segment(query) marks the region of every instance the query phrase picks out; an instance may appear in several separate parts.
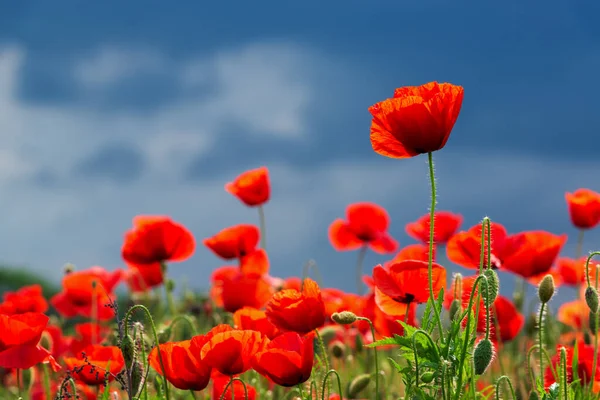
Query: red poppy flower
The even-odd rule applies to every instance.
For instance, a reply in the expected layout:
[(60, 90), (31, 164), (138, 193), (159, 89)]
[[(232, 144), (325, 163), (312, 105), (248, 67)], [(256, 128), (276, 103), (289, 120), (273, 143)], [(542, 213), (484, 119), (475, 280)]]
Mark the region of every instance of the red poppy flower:
[(347, 221), (340, 219), (336, 219), (331, 225), (329, 229), (329, 237), (333, 247), (338, 251), (345, 251), (356, 250), (363, 246), (368, 246), (374, 251), (381, 254), (391, 253), (397, 250), (398, 244), (387, 232), (389, 224), (389, 216), (385, 209), (375, 204), (369, 203), (356, 203), (349, 206), (346, 211), (347, 217)]
[(0, 367), (6, 368), (23, 369), (27, 369), (40, 363), (49, 363), (55, 371), (61, 369), (48, 350), (39, 345), (42, 334), (46, 328), (49, 319), (46, 315), (39, 313), (23, 313), (25, 314), (8, 315), (0, 314)]
[(303, 285), (302, 292), (292, 289), (288, 289), (277, 292), (267, 304), (266, 309), (266, 314), (273, 324), (280, 329), (286, 331), (293, 331), (301, 334), (305, 334), (324, 325), (326, 319), (325, 308), (320, 289), (317, 283), (309, 278), (305, 278)]
[(585, 301), (578, 299), (577, 300), (561, 304), (557, 313), (557, 320), (579, 331), (584, 329), (588, 325), (589, 309)]
[(91, 318), (94, 313), (91, 308), (95, 308), (96, 317), (100, 320), (108, 320), (114, 318), (114, 309), (105, 306), (114, 302), (115, 298), (113, 291), (122, 278), (123, 274), (121, 270), (110, 272), (101, 267), (93, 267), (86, 270), (72, 272), (65, 275), (62, 282), (63, 288), (61, 292), (51, 298), (50, 302), (61, 315), (68, 318), (79, 315), (84, 317)]
[(203, 336), (198, 336), (191, 340), (165, 343), (153, 348), (150, 353), (148, 359), (149, 364), (159, 375), (163, 375), (163, 371), (160, 363), (159, 350), (164, 366), (166, 379), (175, 387), (182, 390), (187, 390), (200, 391), (207, 387), (210, 381), (212, 369), (200, 360), (200, 353), (201, 349), (204, 344)]
[(270, 186), (268, 170), (265, 166), (259, 168), (247, 171), (238, 176), (234, 181), (226, 184), (225, 186), (225, 190), (235, 196), (246, 205), (251, 207), (255, 206), (259, 206), (267, 202), (270, 197)]
[(195, 240), (192, 234), (182, 225), (173, 221), (169, 217), (161, 216), (138, 216), (133, 219), (134, 228), (126, 233), (124, 243), (122, 247), (122, 256), (125, 261), (130, 264), (140, 266), (147, 266), (169, 261), (174, 262), (184, 261), (192, 256), (195, 250)]
[(312, 332), (303, 337), (295, 332), (288, 332), (279, 336), (267, 344), (264, 350), (256, 354), (252, 364), (255, 371), (266, 377), (278, 385), (286, 387), (292, 387), (305, 382), (310, 378), (314, 360), (314, 333)]
[(155, 287), (162, 285), (164, 279), (163, 266), (159, 263), (152, 264), (149, 264), (145, 266), (140, 266), (129, 264), (127, 269), (124, 273), (124, 278), (131, 292), (135, 293), (146, 292)]
[[(247, 383), (242, 383), (242, 382), (236, 380), (229, 387), (228, 384), (231, 378), (228, 376), (220, 374), (213, 374), (213, 387), (211, 400), (229, 399), (238, 400), (256, 400), (256, 389)], [(247, 391), (247, 397), (244, 388), (244, 384)], [(232, 395), (232, 385), (233, 387), (233, 398)], [(226, 394), (223, 394), (224, 390)]]
[(273, 290), (269, 281), (264, 276), (249, 276), (244, 274), (236, 268), (232, 271), (230, 269), (228, 274), (223, 274), (220, 281), (216, 282), (212, 294), (219, 297), (217, 304), (222, 306), (227, 311), (234, 312), (241, 308), (246, 307), (262, 308), (272, 296)]
[(354, 293), (347, 293), (341, 290), (334, 288), (326, 288), (321, 291), (322, 298), (325, 305), (326, 316), (329, 319), (334, 312), (351, 311), (358, 315), (360, 315), (363, 306), (364, 298)]
[(242, 273), (248, 276), (262, 276), (268, 273), (269, 269), (269, 261), (267, 253), (264, 249), (259, 249), (241, 258), (240, 263), (240, 268)]
[[(462, 231), (451, 237), (447, 243), (446, 250), (448, 259), (453, 262), (466, 268), (479, 269), (480, 265), (481, 247), (481, 225), (475, 225), (467, 231)], [(500, 268), (505, 250), (507, 238), (507, 232), (503, 225), (492, 222), (490, 227), (491, 235), (491, 264), (494, 269)], [(484, 268), (487, 264), (488, 251), (487, 246), (487, 228), (484, 234)]]
[[(429, 249), (427, 245), (419, 244), (411, 244), (401, 249), (391, 261), (387, 262), (385, 266), (390, 266), (401, 261), (412, 260), (429, 261)], [(436, 251), (435, 253), (436, 248), (434, 245), (433, 251), (434, 249), (433, 260), (435, 261)]]
[(513, 235), (507, 240), (502, 268), (506, 270), (517, 274), (525, 278), (528, 278), (548, 272), (551, 268), (567, 239), (567, 235), (556, 235), (543, 231), (530, 231)]
[(14, 292), (5, 292), (2, 303), (0, 303), (0, 314), (10, 314), (8, 315), (21, 314), (29, 312), (45, 313), (48, 309), (48, 304), (44, 297), (43, 297), (41, 285), (35, 284), (36, 285), (25, 286)]
[[(418, 303), (424, 303), (428, 301), (429, 295), (428, 262), (413, 260), (406, 260), (393, 265), (387, 270), (380, 265), (375, 267), (373, 271), (373, 276), (376, 286), (381, 292), (390, 297), (395, 301), (400, 303), (409, 304), (413, 302)], [(438, 293), (441, 289), (446, 287), (446, 270), (440, 265), (433, 262), (432, 273), (432, 277), (434, 293)]]
[(272, 339), (279, 334), (278, 330), (268, 319), (265, 311), (250, 307), (243, 307), (235, 312), (233, 316), (234, 324), (235, 328), (241, 330), (253, 330), (261, 333), (270, 339)]
[(255, 251), (258, 244), (260, 235), (259, 230), (256, 226), (247, 224), (240, 224), (222, 230), (212, 237), (205, 239), (203, 243), (218, 256), (227, 260), (239, 258), (243, 257)]
[(462, 87), (446, 83), (431, 82), (420, 86), (409, 86), (396, 89), (394, 97), (378, 103), (370, 107), (369, 111), (373, 116), (370, 135), (372, 147), (378, 154), (392, 158), (406, 158), (442, 149), (446, 143), (459, 114), (463, 99), (464, 91)]
[[(418, 327), (416, 317), (417, 307), (417, 303), (406, 304), (393, 302), (389, 297), (383, 294), (377, 289), (375, 289), (375, 294), (371, 294), (367, 299), (365, 305), (365, 310), (363, 314), (372, 320), (375, 329), (380, 338), (389, 337), (396, 335), (404, 335), (404, 328), (398, 321), (403, 321), (412, 326)], [(383, 304), (384, 308), (380, 307), (379, 304)], [(408, 319), (407, 316), (407, 306), (408, 308)], [(392, 311), (393, 313), (387, 312)]]
[(73, 338), (68, 336), (64, 335), (62, 330), (59, 326), (53, 325), (48, 325), (42, 335), (40, 343), (43, 347), (50, 351), (55, 358), (58, 359), (65, 354), (70, 351), (73, 342)]
[[(574, 347), (569, 346), (565, 346), (567, 359), (567, 383), (573, 383), (573, 369), (576, 368), (578, 377), (583, 383), (585, 386), (593, 381), (595, 392), (597, 392), (599, 388), (598, 382), (600, 381), (600, 363), (597, 363), (595, 372), (593, 369), (594, 346), (579, 342), (577, 345), (578, 354), (577, 365), (573, 365), (574, 359)], [(556, 382), (551, 370), (548, 366), (545, 372), (545, 381), (546, 389)], [(550, 359), (555, 370), (557, 370), (560, 362), (560, 353), (561, 345), (557, 345), (557, 354)]]
[[(571, 258), (561, 257), (556, 262), (557, 270), (563, 284), (576, 286), (582, 284), (586, 279), (586, 275), (585, 266), (587, 257), (583, 257), (577, 260)], [(591, 279), (595, 273), (595, 264), (590, 262), (589, 269)]]
[(90, 322), (91, 323), (84, 323), (76, 324), (74, 328), (76, 333), (76, 336), (72, 338), (71, 345), (71, 352), (76, 355), (80, 353), (86, 348), (91, 345), (102, 344), (108, 337), (111, 332), (111, 328)]
[[(445, 243), (454, 235), (461, 224), (463, 219), (461, 215), (456, 214), (444, 211), (437, 211), (434, 216), (435, 220), (434, 229), (434, 243), (439, 244)], [(415, 239), (420, 241), (425, 244), (429, 244), (430, 234), (430, 216), (428, 214), (423, 216), (416, 221), (406, 224), (406, 230), (407, 234)]]
[(90, 345), (74, 357), (65, 357), (64, 362), (74, 378), (88, 385), (103, 385), (107, 380), (112, 381), (120, 371), (124, 368), (125, 364), (123, 356), (119, 347), (113, 346)]
[(600, 193), (587, 189), (579, 189), (572, 193), (566, 193), (565, 196), (571, 220), (574, 226), (581, 229), (592, 229), (600, 223)]
[(263, 336), (260, 332), (247, 330), (235, 330), (231, 327), (227, 330), (223, 326), (218, 326), (218, 333), (213, 333), (209, 332), (210, 337), (201, 350), (201, 359), (204, 364), (214, 368), (221, 373), (229, 376), (243, 373), (251, 368), (251, 362), (256, 353), (263, 350), (268, 342), (267, 338)]

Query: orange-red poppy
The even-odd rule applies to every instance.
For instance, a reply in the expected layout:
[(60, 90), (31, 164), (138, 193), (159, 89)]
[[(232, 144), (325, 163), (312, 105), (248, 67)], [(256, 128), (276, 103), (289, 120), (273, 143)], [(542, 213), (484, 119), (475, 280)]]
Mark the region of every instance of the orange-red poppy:
[(240, 260), (240, 268), (242, 273), (248, 276), (262, 276), (268, 273), (269, 269), (269, 261), (267, 253), (264, 249), (258, 249), (244, 256)]
[(22, 314), (10, 315), (0, 314), (0, 367), (13, 369), (27, 369), (40, 363), (49, 363), (55, 371), (61, 368), (52, 356), (48, 350), (39, 345), (40, 339), (50, 319), (44, 314), (31, 312)]
[(510, 236), (506, 242), (504, 258), (502, 264), (502, 269), (512, 272), (521, 276), (527, 278), (546, 273), (550, 270), (567, 239), (567, 235), (555, 235), (551, 233), (543, 231), (529, 231)]
[(242, 202), (250, 207), (262, 205), (268, 201), (270, 197), (270, 186), (268, 169), (265, 167), (260, 167), (260, 168), (249, 170), (241, 174), (232, 182), (225, 184), (225, 190), (238, 198)]
[(201, 359), (203, 363), (215, 369), (225, 375), (233, 375), (240, 374), (250, 369), (252, 360), (256, 353), (264, 349), (269, 339), (263, 336), (260, 332), (248, 330), (236, 330), (230, 327), (219, 325), (208, 333), (209, 338), (201, 349)]
[[(375, 329), (380, 338), (391, 337), (404, 334), (404, 327), (397, 321), (402, 321), (412, 326), (417, 326), (416, 314), (417, 310), (417, 303), (412, 303), (408, 305), (394, 302), (387, 296), (383, 294), (376, 288), (375, 293), (368, 296), (365, 305), (365, 310), (362, 314), (371, 319)], [(387, 311), (378, 305), (382, 303)]]
[(325, 288), (321, 290), (322, 299), (325, 305), (325, 309), (327, 318), (330, 318), (333, 313), (344, 311), (351, 311), (360, 316), (360, 314), (364, 305), (364, 299), (365, 298), (353, 293), (347, 293), (339, 289), (333, 288)]
[[(577, 345), (577, 364), (573, 366), (574, 358), (574, 347), (570, 346), (565, 346), (567, 358), (567, 384), (573, 383), (573, 369), (576, 369), (578, 377), (584, 385), (592, 384), (595, 393), (600, 392), (600, 363), (596, 363), (596, 367), (595, 371), (593, 370), (594, 362), (594, 346), (579, 342)], [(547, 367), (545, 373), (545, 385), (547, 390), (556, 381), (550, 367)], [(552, 357), (551, 361), (555, 371), (558, 370), (560, 359), (560, 350), (563, 345), (557, 345), (556, 349), (557, 353)]]
[[(447, 243), (446, 250), (448, 259), (453, 262), (466, 268), (475, 269), (480, 269), (481, 246), (481, 225), (475, 225), (467, 231), (462, 231), (452, 236)], [(491, 236), (491, 266), (495, 269), (500, 268), (505, 250), (508, 233), (502, 224), (492, 222), (490, 226)], [(486, 267), (488, 258), (487, 239), (487, 228), (484, 233), (484, 268)]]
[(124, 271), (124, 278), (131, 292), (137, 293), (142, 292), (146, 292), (155, 287), (162, 285), (164, 279), (163, 266), (159, 263), (155, 263), (154, 264), (150, 264), (141, 267), (136, 265), (128, 264), (128, 268)]
[(293, 331), (301, 334), (305, 334), (324, 325), (326, 317), (325, 312), (325, 308), (320, 289), (317, 283), (310, 278), (306, 278), (303, 284), (302, 291), (291, 289), (282, 290), (274, 294), (266, 307), (266, 314), (273, 324), (280, 329), (286, 331)]
[(574, 226), (580, 229), (590, 229), (596, 227), (600, 222), (600, 193), (587, 189), (582, 188), (577, 190), (573, 193), (566, 192), (565, 196), (571, 220)]
[(51, 298), (50, 302), (61, 315), (68, 318), (76, 316), (83, 316), (89, 318), (94, 316), (99, 320), (108, 320), (114, 317), (114, 309), (105, 305), (112, 304), (116, 298), (113, 293), (114, 289), (122, 279), (123, 273), (121, 270), (110, 272), (101, 267), (92, 267), (86, 270), (72, 272), (65, 275), (62, 281), (62, 291)]
[(122, 257), (127, 263), (138, 266), (144, 266), (155, 265), (156, 263), (184, 261), (192, 256), (195, 250), (195, 239), (191, 232), (181, 224), (175, 222), (168, 217), (164, 216), (136, 216), (133, 220), (133, 229), (129, 230), (125, 235), (125, 239), (122, 248)]
[(460, 111), (465, 90), (460, 86), (444, 83), (431, 82), (420, 86), (409, 86), (396, 89), (393, 98), (387, 99), (370, 107), (369, 111), (373, 116), (370, 135), (372, 147), (378, 154), (392, 158), (406, 158), (442, 149), (446, 144)]
[(25, 286), (14, 292), (6, 292), (3, 296), (3, 301), (0, 305), (0, 314), (11, 314), (9, 315), (20, 314), (30, 312), (45, 313), (48, 309), (48, 304), (42, 293), (42, 287), (38, 284), (27, 286)]
[(220, 289), (215, 289), (215, 294), (220, 293), (220, 300), (219, 302), (226, 311), (234, 312), (241, 308), (246, 307), (262, 308), (269, 300), (273, 293), (273, 289), (268, 279), (263, 276), (248, 276), (236, 269), (234, 273), (224, 276), (223, 280), (216, 284), (220, 285)]
[(581, 298), (573, 301), (561, 304), (557, 313), (557, 320), (577, 330), (582, 330), (588, 325), (589, 309), (586, 303)]
[(210, 238), (204, 239), (203, 243), (215, 254), (220, 257), (227, 260), (241, 258), (255, 251), (259, 241), (260, 234), (259, 230), (256, 226), (248, 224), (240, 224), (222, 230)]
[[(375, 282), (376, 288), (396, 302), (405, 304), (416, 303), (424, 303), (428, 301), (430, 295), (429, 290), (428, 263), (423, 261), (413, 260), (407, 260), (391, 265), (387, 270), (380, 265), (376, 266), (373, 271), (373, 278)], [(437, 263), (433, 263), (432, 270), (432, 279), (434, 294), (437, 294), (441, 289), (446, 287), (446, 269)]]
[[(399, 262), (407, 260), (412, 260), (429, 261), (429, 249), (427, 245), (419, 244), (411, 244), (401, 249), (392, 260), (384, 264), (384, 267), (387, 267)], [(434, 245), (433, 250), (433, 259), (435, 262), (436, 256), (436, 248)]]
[(396, 251), (398, 244), (387, 232), (389, 225), (389, 216), (386, 210), (380, 206), (372, 203), (355, 203), (347, 207), (346, 214), (347, 220), (337, 219), (332, 223), (329, 229), (329, 236), (332, 246), (338, 251), (345, 251), (356, 250), (363, 246), (368, 246), (374, 251), (381, 254), (392, 253)]
[(153, 348), (148, 357), (149, 364), (159, 375), (163, 375), (163, 371), (160, 363), (159, 352), (163, 362), (164, 368), (164, 374), (167, 380), (177, 389), (199, 391), (207, 387), (210, 381), (212, 369), (200, 360), (200, 352), (204, 343), (203, 336), (198, 336), (191, 340), (175, 342), (168, 342)]
[(90, 345), (102, 344), (107, 339), (111, 332), (111, 328), (95, 323), (90, 322), (77, 324), (74, 326), (76, 336), (72, 338), (70, 352), (76, 355)]
[(279, 333), (278, 329), (273, 325), (267, 317), (265, 311), (250, 307), (244, 307), (234, 312), (233, 316), (234, 328), (241, 330), (253, 330), (261, 333), (270, 339), (276, 337)]
[[(444, 244), (454, 235), (460, 226), (463, 220), (462, 216), (451, 212), (443, 211), (436, 211), (434, 217), (434, 244)], [(423, 216), (416, 221), (406, 224), (406, 230), (407, 234), (417, 240), (425, 244), (429, 244), (430, 234), (430, 216), (428, 214)]]
[(302, 337), (297, 332), (287, 332), (270, 341), (263, 350), (257, 353), (254, 358), (252, 365), (254, 370), (266, 377), (276, 384), (285, 387), (292, 387), (305, 382), (310, 378), (314, 360), (314, 331)]
[[(256, 400), (257, 395), (254, 387), (247, 383), (243, 383), (237, 380), (228, 386), (231, 377), (221, 374), (213, 373), (213, 387), (211, 400), (229, 399), (238, 400)], [(246, 389), (243, 389), (245, 384)], [(246, 395), (246, 391), (247, 389), (247, 398)]]
[(115, 379), (116, 375), (124, 368), (125, 364), (123, 356), (119, 347), (114, 346), (90, 345), (78, 354), (73, 357), (65, 357), (64, 362), (74, 378), (88, 385), (102, 385)]

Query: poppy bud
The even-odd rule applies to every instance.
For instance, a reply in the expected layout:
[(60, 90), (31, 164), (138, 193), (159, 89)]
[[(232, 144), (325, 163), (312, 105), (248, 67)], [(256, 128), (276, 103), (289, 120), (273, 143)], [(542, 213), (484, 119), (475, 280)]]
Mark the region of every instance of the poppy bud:
[(327, 344), (333, 340), (336, 336), (338, 331), (339, 331), (339, 328), (335, 326), (327, 326), (320, 329), (319, 328), (319, 332), (324, 343)]
[(518, 310), (521, 310), (523, 306), (524, 301), (524, 297), (522, 293), (518, 292), (515, 292), (513, 295), (513, 302), (515, 306)]
[(357, 316), (353, 313), (350, 311), (343, 311), (341, 312), (337, 312), (332, 314), (331, 319), (335, 322), (342, 325), (349, 325), (353, 323), (357, 320)]
[(363, 336), (359, 334), (355, 336), (355, 350), (357, 354), (359, 354), (363, 351), (364, 347), (364, 343)]
[(459, 311), (461, 311), (461, 305), (459, 300), (455, 299), (454, 299), (450, 305), (449, 314), (450, 319), (453, 320), (458, 316)]
[(499, 293), (499, 279), (497, 274), (494, 270), (490, 269), (485, 269), (483, 272), (483, 276), (485, 276), (487, 280), (487, 289), (488, 293), (487, 294), (483, 288), (483, 296), (486, 307), (489, 308), (492, 306), (497, 297)]
[(75, 269), (75, 265), (71, 264), (72, 263), (68, 263), (64, 265), (63, 270), (65, 275), (72, 273)]
[(539, 285), (538, 290), (538, 296), (541, 302), (545, 304), (549, 302), (553, 296), (555, 291), (555, 286), (553, 276), (549, 274), (544, 277)]
[(598, 313), (595, 313), (591, 311), (589, 313), (589, 325), (590, 331), (594, 334), (598, 333), (597, 332)]
[(491, 363), (493, 356), (494, 349), (492, 342), (488, 339), (483, 339), (475, 346), (473, 358), (474, 360), (475, 373), (478, 375), (482, 375)]
[(127, 371), (130, 371), (136, 358), (136, 346), (134, 341), (130, 335), (125, 335), (122, 340), (120, 348), (124, 358)]
[(350, 383), (348, 390), (348, 398), (355, 398), (359, 394), (367, 387), (370, 382), (371, 378), (369, 374), (362, 374), (355, 377)]
[(167, 279), (166, 283), (165, 281), (166, 290), (169, 292), (173, 292), (173, 291), (175, 288), (175, 284), (174, 280), (170, 279)]
[(430, 383), (433, 381), (434, 377), (434, 373), (429, 371), (427, 372), (426, 372), (421, 375), (421, 381), (425, 383)]
[(528, 398), (530, 400), (539, 400), (539, 396), (536, 391), (531, 391)]
[(158, 332), (158, 338), (159, 344), (163, 344), (169, 341), (170, 340), (172, 331), (171, 326), (168, 327)]
[(330, 344), (330, 350), (332, 354), (335, 358), (340, 359), (344, 356), (346, 348), (344, 344), (341, 341), (337, 340)]
[(592, 339), (589, 333), (590, 332), (585, 331), (583, 336), (584, 342), (584, 344), (589, 345), (592, 343)]
[(135, 399), (141, 391), (144, 385), (144, 376), (145, 378), (144, 368), (141, 362), (137, 361), (136, 360), (131, 371), (131, 385), (133, 396)]
[(598, 292), (597, 291), (594, 287), (590, 286), (588, 286), (585, 291), (585, 299), (590, 311), (594, 312), (598, 312), (599, 304)]

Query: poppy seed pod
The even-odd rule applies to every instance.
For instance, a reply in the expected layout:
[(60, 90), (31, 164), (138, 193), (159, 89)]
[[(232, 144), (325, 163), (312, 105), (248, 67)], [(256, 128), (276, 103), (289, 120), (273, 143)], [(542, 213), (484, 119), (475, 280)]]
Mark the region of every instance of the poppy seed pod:
[(541, 302), (545, 304), (549, 302), (553, 296), (555, 291), (555, 286), (553, 276), (549, 274), (544, 277), (539, 285), (538, 290), (538, 296)]
[(355, 314), (350, 311), (343, 311), (341, 312), (337, 312), (332, 314), (331, 319), (335, 322), (342, 325), (349, 325), (357, 321), (357, 317)]
[(449, 310), (449, 316), (452, 321), (456, 318), (461, 310), (461, 305), (459, 301), (460, 300), (454, 299), (451, 304)]
[(144, 385), (145, 381), (145, 373), (143, 364), (139, 361), (135, 361), (135, 362), (131, 371), (131, 385), (133, 397), (136, 398), (140, 393)]
[(594, 287), (590, 286), (588, 286), (585, 291), (585, 295), (584, 295), (586, 303), (588, 306), (591, 312), (598, 312), (599, 304), (598, 292), (597, 291)]
[(490, 269), (486, 269), (483, 273), (487, 280), (488, 293), (487, 294), (483, 288), (482, 291), (486, 307), (489, 308), (491, 307), (498, 296), (499, 292), (499, 279), (497, 274), (494, 270)]
[(157, 337), (158, 335), (158, 338), (159, 344), (163, 344), (170, 341), (172, 331), (170, 326), (163, 330), (159, 331)]
[(348, 398), (355, 398), (359, 394), (370, 384), (371, 378), (369, 374), (362, 374), (355, 377), (350, 383), (348, 389)]
[(494, 350), (492, 342), (488, 339), (483, 339), (475, 346), (473, 358), (474, 362), (475, 373), (478, 375), (482, 375), (490, 365), (493, 357)]
[(120, 347), (125, 363), (126, 368), (129, 372), (132, 368), (133, 364), (136, 359), (137, 354), (135, 342), (130, 335), (125, 335), (121, 343)]
[(597, 332), (598, 314), (599, 313), (597, 313), (590, 311), (589, 314), (589, 325), (590, 331), (594, 334), (598, 333)]
[(339, 359), (343, 358), (346, 351), (346, 347), (341, 341), (337, 340), (330, 344), (330, 347), (331, 353), (335, 358)]

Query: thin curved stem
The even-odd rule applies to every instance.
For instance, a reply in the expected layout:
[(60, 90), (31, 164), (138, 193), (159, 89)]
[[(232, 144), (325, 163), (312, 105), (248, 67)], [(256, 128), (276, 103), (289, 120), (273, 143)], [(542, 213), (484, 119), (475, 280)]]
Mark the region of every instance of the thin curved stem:
[[(587, 286), (590, 287), (591, 285), (589, 274), (589, 264), (591, 260), (594, 256), (600, 255), (600, 251), (596, 251), (591, 253), (590, 254), (586, 260), (585, 269), (585, 273), (587, 282)], [(596, 283), (597, 284), (598, 283), (596, 278)], [(598, 274), (596, 274), (596, 276), (597, 278)]]
[(261, 248), (266, 250), (266, 223), (265, 214), (264, 210), (263, 205), (260, 205), (257, 207), (259, 216), (260, 232), (260, 246)]
[(362, 280), (363, 268), (364, 261), (367, 251), (368, 247), (364, 244), (360, 249), (358, 253), (356, 267), (356, 279), (357, 291), (359, 295), (363, 295), (364, 289), (364, 285)]
[[(593, 363), (593, 367), (592, 371), (596, 371), (597, 364), (598, 358), (598, 347), (599, 343), (598, 338), (598, 327), (599, 329), (598, 313), (597, 313), (594, 323), (595, 323), (594, 338), (594, 350)], [(595, 268), (595, 285), (596, 291), (598, 290), (599, 268)], [(589, 270), (589, 260), (593, 257), (594, 253), (592, 253), (588, 259), (586, 265), (586, 271)], [(600, 252), (595, 252), (599, 254)]]
[(512, 399), (515, 400), (517, 399), (512, 383), (509, 377), (505, 375), (501, 375), (503, 376), (499, 377), (496, 383), (495, 392), (495, 396), (496, 400), (500, 400), (499, 394), (500, 390), (500, 382), (505, 379), (508, 383), (509, 387), (511, 391)]
[[(315, 329), (316, 334), (320, 348), (321, 353), (322, 353), (324, 360), (323, 360), (327, 371), (329, 371), (330, 367), (327, 351), (323, 340), (318, 329)], [(327, 386), (328, 391), (329, 393), (329, 386)], [(323, 387), (323, 390), (325, 390), (325, 387)]]
[(425, 331), (421, 329), (417, 329), (414, 333), (411, 339), (413, 347), (413, 351), (415, 358), (415, 385), (418, 389), (419, 385), (419, 370), (418, 355), (416, 341), (417, 334), (420, 334), (426, 337), (432, 347), (435, 351), (437, 358), (436, 362), (440, 357), (438, 350), (429, 334)]
[(157, 347), (157, 353), (159, 361), (161, 368), (163, 383), (165, 387), (165, 396), (166, 400), (170, 400), (170, 395), (169, 391), (168, 382), (166, 378), (166, 371), (163, 360), (162, 355), (160, 351), (160, 344), (157, 333), (155, 325), (151, 314), (147, 307), (139, 304), (133, 306), (129, 309), (125, 315), (124, 320), (124, 332), (125, 336), (129, 336), (129, 320), (134, 311), (138, 310), (142, 310), (150, 323), (152, 330), (154, 340)]
[(173, 298), (172, 291), (168, 282), (167, 281), (167, 265), (164, 261), (161, 264), (161, 270), (163, 282), (163, 285), (165, 289), (165, 293), (169, 312), (172, 316), (176, 315), (175, 303)]
[[(540, 348), (539, 344), (535, 344), (528, 350), (527, 355), (527, 359), (526, 366), (533, 386), (535, 386), (535, 380), (532, 367), (531, 369), (531, 356), (535, 350)], [(551, 359), (547, 351), (542, 348), (542, 352), (546, 358), (548, 362), (551, 372), (555, 381), (558, 381), (558, 377), (555, 369), (552, 364)]]
[(580, 229), (578, 233), (576, 249), (575, 256), (576, 259), (578, 259), (582, 256), (585, 230), (581, 229)]
[(562, 371), (562, 376), (561, 387), (564, 388), (564, 400), (568, 400), (568, 387), (567, 372), (567, 368), (566, 351), (564, 347), (562, 347), (560, 354), (561, 367)]
[(192, 334), (196, 334), (197, 332), (196, 328), (190, 317), (186, 315), (177, 315), (171, 322), (169, 326), (171, 330), (172, 329), (173, 329), (176, 324), (181, 321), (185, 321), (185, 322), (191, 330)]
[(540, 308), (538, 325), (539, 323), (538, 332), (538, 337), (540, 348), (539, 355), (540, 361), (539, 359), (540, 367), (540, 376), (543, 387), (545, 378), (544, 376), (542, 350), (544, 349), (543, 334), (543, 324), (544, 314), (546, 303), (542, 303)]
[(328, 383), (328, 379), (331, 374), (333, 374), (336, 376), (338, 385), (338, 392), (340, 396), (340, 400), (343, 396), (343, 394), (341, 386), (341, 380), (339, 375), (337, 371), (333, 369), (330, 369), (326, 374), (323, 380), (322, 389), (322, 400), (326, 400), (325, 395), (325, 391), (327, 387), (329, 387)]
[(433, 262), (434, 240), (434, 233), (436, 197), (436, 189), (433, 158), (431, 151), (428, 154), (428, 162), (430, 179), (431, 189), (430, 227), (429, 243), (428, 266), (429, 292), (432, 303), (441, 341), (444, 342), (444, 334), (439, 310), (437, 309), (433, 287)]
[[(376, 396), (376, 400), (380, 400), (379, 381), (379, 369), (378, 356), (378, 352), (376, 348), (373, 348), (374, 356), (375, 368), (376, 376), (375, 374)], [(375, 339), (375, 329), (373, 324), (371, 320), (365, 317), (358, 317), (357, 320), (367, 321), (369, 324), (373, 338), (374, 341)]]

